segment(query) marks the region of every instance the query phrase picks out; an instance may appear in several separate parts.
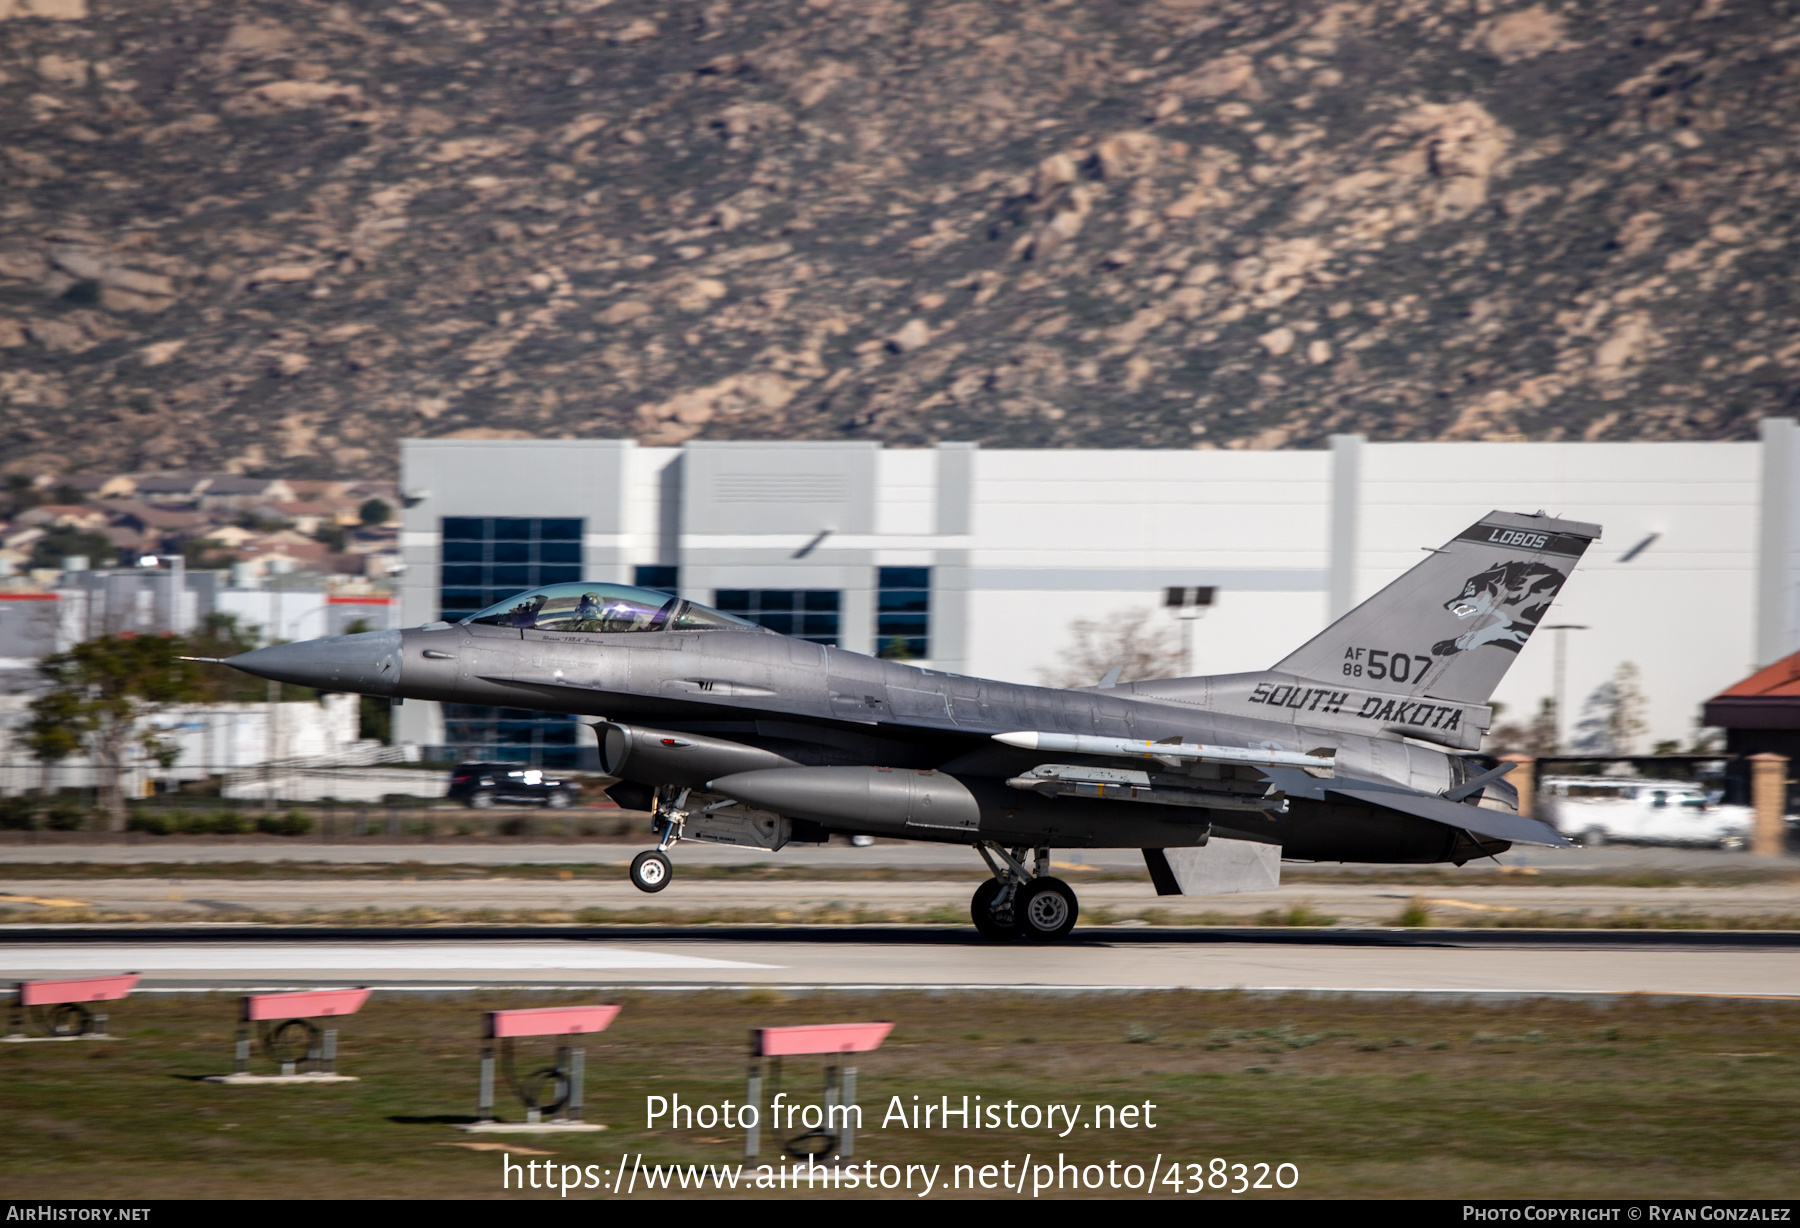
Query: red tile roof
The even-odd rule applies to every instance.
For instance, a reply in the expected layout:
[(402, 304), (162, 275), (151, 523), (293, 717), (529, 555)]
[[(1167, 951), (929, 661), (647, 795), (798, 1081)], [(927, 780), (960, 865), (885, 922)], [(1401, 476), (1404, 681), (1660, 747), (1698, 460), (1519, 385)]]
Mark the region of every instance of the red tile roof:
[(1795, 653), (1768, 666), (1735, 684), (1706, 702), (1703, 719), (1707, 725), (1731, 729), (1800, 729), (1800, 653)]
[(1718, 698), (1735, 697), (1800, 697), (1800, 651), (1770, 665), (1721, 692)]

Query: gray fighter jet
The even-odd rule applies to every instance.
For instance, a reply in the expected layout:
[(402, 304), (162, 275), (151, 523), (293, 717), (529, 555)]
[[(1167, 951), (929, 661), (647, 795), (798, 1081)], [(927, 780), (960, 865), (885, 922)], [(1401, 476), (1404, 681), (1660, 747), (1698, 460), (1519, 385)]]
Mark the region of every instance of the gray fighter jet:
[(256, 676), (339, 692), (593, 715), (601, 759), (621, 806), (652, 811), (659, 845), (636, 856), (629, 876), (642, 891), (662, 891), (672, 878), (669, 850), (685, 839), (769, 849), (858, 833), (974, 846), (992, 872), (971, 901), (975, 927), (993, 939), (1058, 940), (1074, 926), (1079, 908), (1071, 887), (1048, 873), (1050, 849), (1141, 848), (1159, 894), (1222, 892), (1273, 883), (1280, 861), (1462, 863), (1524, 843), (1565, 846), (1554, 828), (1517, 814), (1517, 791), (1503, 779), (1511, 763), (1489, 769), (1471, 756), (1492, 718), (1486, 700), (1541, 621), (1599, 525), (1493, 511), (1266, 672), (1125, 682), (1061, 691), (945, 673), (786, 637), (685, 599), (609, 583), (564, 583), (522, 593), (462, 621), (264, 647), (224, 662)]

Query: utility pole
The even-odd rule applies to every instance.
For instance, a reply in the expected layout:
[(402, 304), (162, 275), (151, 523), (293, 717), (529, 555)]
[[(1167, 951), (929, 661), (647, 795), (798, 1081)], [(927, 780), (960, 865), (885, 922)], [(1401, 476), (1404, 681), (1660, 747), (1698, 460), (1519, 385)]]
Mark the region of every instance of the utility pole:
[(188, 628), (183, 625), (182, 611), (185, 597), (185, 554), (178, 552), (170, 557), (170, 608), (168, 629), (172, 635), (183, 635)]
[(1553, 678), (1555, 714), (1555, 751), (1560, 753), (1566, 745), (1566, 632), (1590, 629), (1587, 625), (1565, 624), (1554, 624), (1544, 629), (1555, 631)]
[[(265, 754), (263, 810), (272, 814), (274, 807), (274, 766), (278, 745), (277, 723), (279, 718), (280, 682), (271, 679), (267, 685), (266, 750)], [(281, 642), (281, 589), (278, 577), (272, 577), (276, 582), (270, 598), (271, 619), (272, 625), (268, 639), (271, 644)]]

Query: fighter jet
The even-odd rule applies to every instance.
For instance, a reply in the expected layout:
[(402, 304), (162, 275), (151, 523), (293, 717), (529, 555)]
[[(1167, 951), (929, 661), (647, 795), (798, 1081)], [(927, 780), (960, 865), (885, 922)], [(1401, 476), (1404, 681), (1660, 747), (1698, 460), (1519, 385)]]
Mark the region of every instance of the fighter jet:
[(1122, 682), (1115, 669), (1093, 686), (1063, 690), (957, 675), (787, 637), (682, 597), (604, 582), (561, 583), (521, 593), (461, 621), (274, 645), (223, 662), (249, 674), (329, 691), (589, 715), (616, 802), (652, 813), (657, 846), (635, 856), (629, 878), (645, 892), (663, 891), (672, 881), (671, 849), (687, 840), (767, 849), (860, 834), (972, 846), (991, 870), (970, 903), (975, 928), (991, 939), (1053, 941), (1068, 935), (1079, 915), (1075, 892), (1049, 872), (1051, 849), (1140, 848), (1159, 894), (1222, 892), (1272, 883), (1283, 861), (1462, 863), (1524, 844), (1567, 845), (1551, 826), (1520, 815), (1507, 763), (1490, 768), (1474, 756), (1493, 715), (1486, 702), (1601, 528), (1588, 523), (1493, 511), (1265, 672)]

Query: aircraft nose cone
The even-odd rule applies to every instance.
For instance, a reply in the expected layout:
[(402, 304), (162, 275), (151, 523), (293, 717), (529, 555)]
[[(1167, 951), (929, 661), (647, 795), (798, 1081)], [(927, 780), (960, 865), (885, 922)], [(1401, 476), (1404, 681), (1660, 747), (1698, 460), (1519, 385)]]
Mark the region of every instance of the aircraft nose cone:
[(401, 663), (401, 632), (388, 630), (275, 645), (230, 657), (225, 663), (243, 672), (263, 678), (327, 691), (392, 696), (398, 688)]

